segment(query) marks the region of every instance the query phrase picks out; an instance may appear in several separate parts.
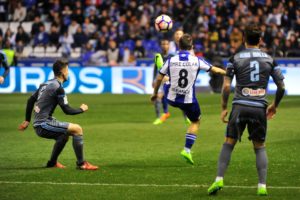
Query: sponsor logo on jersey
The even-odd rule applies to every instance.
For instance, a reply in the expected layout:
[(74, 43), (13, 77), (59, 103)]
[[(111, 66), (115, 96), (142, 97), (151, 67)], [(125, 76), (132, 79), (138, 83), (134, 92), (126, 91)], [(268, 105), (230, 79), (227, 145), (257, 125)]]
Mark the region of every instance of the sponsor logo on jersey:
[(250, 96), (254, 97), (259, 96), (264, 96), (266, 94), (266, 90), (264, 89), (259, 88), (259, 89), (243, 88), (242, 90), (242, 94), (245, 96)]
[(190, 90), (183, 89), (173, 88), (171, 90), (176, 93), (182, 95), (186, 95), (190, 93)]
[(40, 108), (37, 106), (35, 106), (34, 109), (35, 112), (38, 113), (40, 112)]

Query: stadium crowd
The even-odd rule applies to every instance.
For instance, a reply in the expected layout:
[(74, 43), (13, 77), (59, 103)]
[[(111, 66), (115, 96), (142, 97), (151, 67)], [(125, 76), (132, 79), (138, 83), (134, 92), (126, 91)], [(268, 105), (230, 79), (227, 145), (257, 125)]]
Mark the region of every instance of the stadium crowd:
[[(151, 58), (155, 52), (160, 51), (159, 44), (159, 39), (166, 37), (172, 38), (172, 33), (163, 34), (156, 31), (153, 24), (155, 17), (163, 13), (171, 16), (174, 22), (174, 30), (182, 27), (184, 31), (192, 34), (194, 41), (194, 50), (197, 55), (211, 57), (215, 56), (228, 57), (242, 47), (242, 33), (247, 23), (253, 21), (262, 24), (263, 38), (261, 47), (272, 56), (281, 57), (300, 57), (299, 47), (300, 41), (300, 3), (296, 0), (169, 0), (153, 1), (131, 0), (51, 0), (47, 1), (35, 0), (5, 0), (0, 2), (0, 48), (14, 48), (18, 57), (26, 57), (34, 54), (35, 49), (44, 49), (43, 56), (52, 55), (60, 57), (60, 53), (64, 56), (74, 56), (74, 52), (80, 53), (75, 56), (82, 58), (85, 63), (101, 65), (106, 62), (110, 65), (129, 64), (140, 58)], [(12, 24), (17, 24), (16, 30), (12, 29)], [(51, 49), (55, 54), (48, 54)], [(32, 51), (26, 54), (28, 48)]]

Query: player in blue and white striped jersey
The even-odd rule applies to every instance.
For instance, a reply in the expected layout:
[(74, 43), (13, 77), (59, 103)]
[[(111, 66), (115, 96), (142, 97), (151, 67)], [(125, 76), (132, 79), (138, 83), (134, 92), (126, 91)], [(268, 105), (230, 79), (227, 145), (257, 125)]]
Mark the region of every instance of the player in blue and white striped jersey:
[(154, 92), (151, 98), (152, 102), (156, 100), (159, 87), (165, 75), (169, 75), (170, 83), (165, 89), (165, 94), (167, 98), (168, 102), (171, 106), (180, 108), (184, 112), (191, 122), (190, 126), (188, 128), (186, 136), (186, 141), (185, 146), (181, 153), (181, 154), (190, 164), (194, 164), (191, 153), (191, 149), (197, 137), (197, 133), (199, 129), (200, 123), (200, 119), (201, 111), (198, 102), (196, 98), (195, 87), (195, 83), (198, 74), (200, 70), (210, 71), (214, 73), (225, 75), (225, 71), (219, 68), (213, 66), (201, 59), (191, 54), (193, 46), (193, 42), (192, 37), (188, 34), (184, 34), (179, 41), (179, 54), (168, 59), (165, 63), (156, 79), (156, 83), (154, 88)]

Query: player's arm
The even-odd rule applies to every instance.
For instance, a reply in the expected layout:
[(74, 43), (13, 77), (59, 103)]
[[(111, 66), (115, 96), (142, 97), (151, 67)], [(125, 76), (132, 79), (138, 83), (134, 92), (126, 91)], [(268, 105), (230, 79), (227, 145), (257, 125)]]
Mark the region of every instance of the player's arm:
[(211, 72), (215, 74), (219, 74), (224, 76), (225, 74), (226, 76), (226, 71), (218, 67), (214, 66), (213, 65), (210, 69)]
[(1, 57), (2, 62), (2, 66), (3, 66), (5, 70), (2, 76), (0, 76), (0, 84), (2, 84), (3, 83), (5, 78), (6, 78), (9, 73), (9, 67), (7, 63), (6, 59), (3, 54), (0, 55)]
[(83, 104), (79, 107), (81, 108), (73, 108), (69, 106), (68, 102), (67, 97), (63, 88), (61, 87), (57, 89), (56, 92), (58, 103), (62, 109), (65, 114), (70, 115), (74, 115), (82, 113), (88, 110), (88, 106), (85, 104)]
[(35, 93), (28, 98), (27, 103), (25, 117), (25, 121), (24, 121), (20, 124), (18, 129), (21, 131), (24, 131), (29, 125), (31, 120), (32, 112), (34, 105), (38, 97), (39, 88)]
[(161, 84), (163, 80), (165, 75), (164, 75), (160, 73), (159, 73), (156, 78), (156, 82), (155, 80), (153, 95), (151, 97), (151, 101), (154, 102), (157, 98), (158, 91)]
[(169, 63), (170, 59), (168, 60), (164, 63), (162, 68), (160, 69), (159, 73), (156, 78), (156, 82), (155, 80), (153, 95), (151, 97), (151, 101), (154, 102), (157, 98), (157, 94), (160, 86), (164, 78), (167, 73), (169, 67)]
[(206, 71), (207, 72), (211, 71), (211, 72), (215, 74), (226, 75), (226, 71), (218, 67), (214, 66), (210, 64), (204, 60), (203, 59), (199, 59), (199, 68)]
[(277, 87), (275, 98), (273, 102), (268, 106), (267, 111), (267, 119), (271, 119), (275, 116), (276, 112), (276, 110), (280, 102), (284, 95), (285, 91), (285, 85), (283, 80), (284, 78), (281, 71), (279, 67), (275, 67), (272, 72), (271, 75)]
[(231, 85), (232, 80), (234, 76), (234, 67), (232, 63), (233, 63), (233, 59), (231, 58), (228, 63), (227, 66), (226, 70), (226, 74), (225, 74), (222, 88), (221, 101), (221, 110), (222, 108), (221, 114), (221, 118), (222, 122), (226, 123), (229, 121), (225, 119), (227, 117), (228, 113), (227, 104), (228, 106), (228, 100), (230, 95)]

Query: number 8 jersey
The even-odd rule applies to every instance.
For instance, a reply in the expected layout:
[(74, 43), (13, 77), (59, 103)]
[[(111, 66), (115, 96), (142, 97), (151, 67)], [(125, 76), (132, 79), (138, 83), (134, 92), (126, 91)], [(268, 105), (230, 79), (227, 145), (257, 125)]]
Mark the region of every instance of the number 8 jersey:
[(168, 75), (170, 84), (165, 86), (165, 94), (168, 100), (178, 103), (185, 103), (185, 104), (197, 102), (195, 91), (195, 84), (198, 74), (201, 69), (208, 72), (212, 66), (208, 63), (201, 59), (197, 57), (192, 55), (187, 51), (180, 51), (179, 54), (168, 59), (164, 64), (160, 72), (163, 75)]

